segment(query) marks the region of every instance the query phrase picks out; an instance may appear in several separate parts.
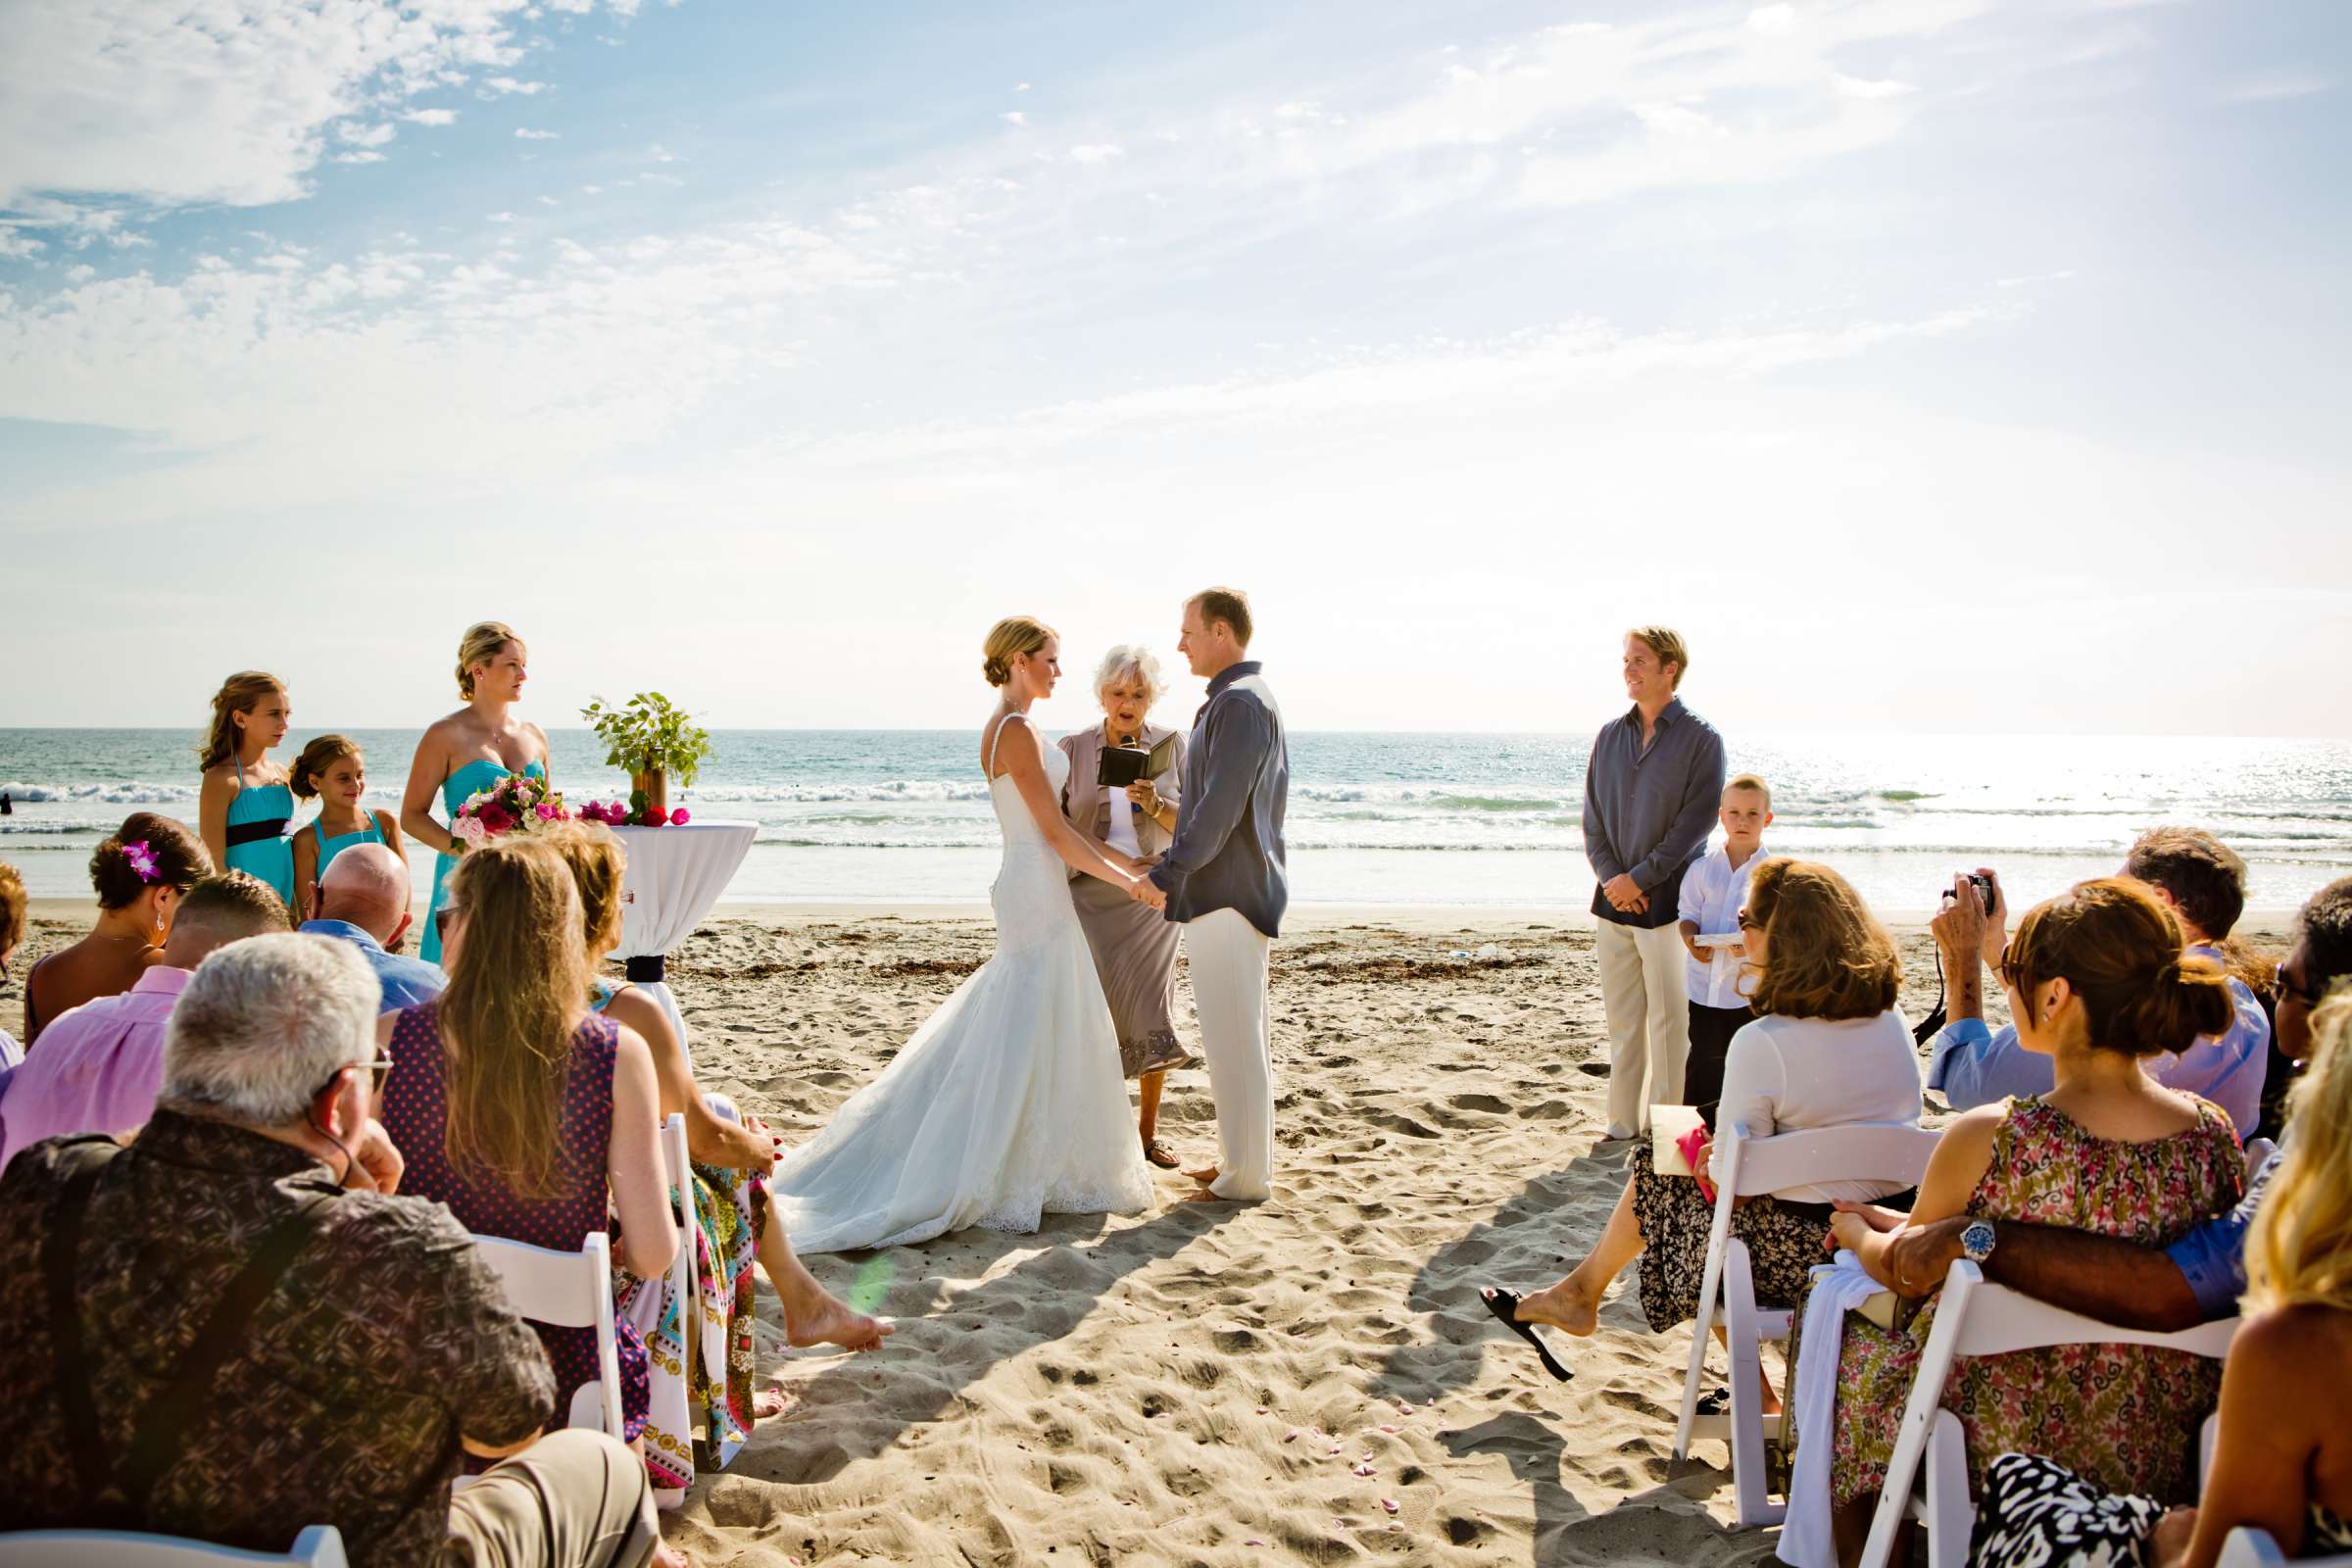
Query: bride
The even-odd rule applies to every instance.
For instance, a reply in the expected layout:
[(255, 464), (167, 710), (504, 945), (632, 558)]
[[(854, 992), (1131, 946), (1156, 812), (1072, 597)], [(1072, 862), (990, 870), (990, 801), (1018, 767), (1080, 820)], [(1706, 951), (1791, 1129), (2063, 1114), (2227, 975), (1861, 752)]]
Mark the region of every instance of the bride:
[(935, 1011), (877, 1078), (850, 1100), (819, 1135), (779, 1161), (769, 1182), (770, 1199), (798, 1253), (828, 1252), (913, 1243), (969, 1226), (1032, 1233), (1044, 1212), (1132, 1212), (1151, 1200), (1148, 1169), (1130, 1127), (1115, 1029), (1070, 894), (1065, 863), (1157, 905), (1164, 898), (1127, 857), (1096, 847), (1069, 826), (1058, 801), (1069, 763), (1059, 748), (1044, 745), (1027, 711), (1059, 678), (1057, 635), (1032, 617), (1000, 620), (984, 643), (984, 673), (1004, 697), (981, 737), (980, 760), (1004, 845), (992, 894), (998, 952)]

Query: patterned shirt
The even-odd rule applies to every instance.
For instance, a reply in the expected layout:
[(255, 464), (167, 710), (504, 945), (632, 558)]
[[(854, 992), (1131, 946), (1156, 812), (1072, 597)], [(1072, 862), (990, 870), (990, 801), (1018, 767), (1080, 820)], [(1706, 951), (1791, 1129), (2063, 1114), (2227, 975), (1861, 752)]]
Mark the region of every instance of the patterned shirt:
[[(293, 1264), (250, 1322), (150, 1499), (150, 1528), (249, 1548), (282, 1552), (306, 1525), (337, 1525), (355, 1568), (455, 1561), (449, 1539), (449, 1480), (458, 1470), (461, 1434), (490, 1446), (515, 1444), (552, 1419), (555, 1384), (537, 1337), (506, 1303), (497, 1281), (446, 1208), (420, 1200), (340, 1192), (328, 1169), (306, 1152), (240, 1128), (158, 1108), (134, 1146), (110, 1162), (87, 1202), (76, 1275), (91, 1396), (105, 1451), (120, 1458), (138, 1416), (264, 1234), (313, 1194), (337, 1194)], [(66, 1139), (27, 1148), (0, 1176), (0, 1319), (13, 1328), (10, 1354), (0, 1358), (0, 1407), (11, 1412), (10, 1442), (0, 1446), (0, 1531), (89, 1524), (64, 1428), (42, 1253), (64, 1185)]]

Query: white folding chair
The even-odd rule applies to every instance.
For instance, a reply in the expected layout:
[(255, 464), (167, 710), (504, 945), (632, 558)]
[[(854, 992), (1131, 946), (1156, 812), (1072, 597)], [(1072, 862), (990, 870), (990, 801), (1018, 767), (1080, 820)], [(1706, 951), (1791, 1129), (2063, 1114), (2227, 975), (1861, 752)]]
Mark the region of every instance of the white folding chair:
[(525, 1319), (552, 1327), (595, 1329), (600, 1378), (583, 1385), (575, 1394), (564, 1424), (600, 1430), (617, 1438), (623, 1433), (610, 1240), (604, 1232), (589, 1232), (577, 1252), (559, 1251), (502, 1238), (475, 1235), (475, 1248), (499, 1277), (510, 1304)]
[(2298, 1568), (2352, 1568), (2352, 1553), (2290, 1559), (2281, 1551), (2274, 1538), (2266, 1531), (2251, 1527), (2238, 1527), (2228, 1533), (2218, 1562), (2218, 1568), (2282, 1568), (2291, 1561)]
[(2245, 1141), (2243, 1152), (2249, 1177), (2260, 1168), (2276, 1151), (2277, 1145), (2273, 1140), (2259, 1137)]
[(340, 1532), (333, 1526), (317, 1525), (302, 1530), (286, 1553), (252, 1551), (184, 1538), (130, 1532), (92, 1530), (45, 1530), (0, 1534), (0, 1568), (216, 1568), (221, 1564), (290, 1564), (310, 1568), (348, 1568)]
[[(1952, 1263), (1936, 1308), (1933, 1326), (1902, 1415), (1885, 1485), (1861, 1560), (1862, 1568), (1884, 1568), (1905, 1515), (1920, 1517), (1929, 1531), (1929, 1568), (1960, 1568), (1967, 1562), (1976, 1509), (1969, 1493), (1965, 1433), (1957, 1416), (1939, 1406), (1943, 1388), (1955, 1360), (2063, 1345), (2135, 1345), (2225, 1358), (2238, 1320), (2227, 1319), (2172, 1334), (2127, 1329), (2071, 1313), (1984, 1281), (1977, 1265), (1964, 1259)], [(1925, 1500), (1914, 1500), (1911, 1488), (1924, 1460), (1926, 1471)], [(2208, 1416), (2199, 1452), (2209, 1454), (2215, 1427)]]
[[(1748, 1248), (1731, 1234), (1735, 1200), (1834, 1181), (1886, 1181), (1907, 1188), (1921, 1180), (1939, 1134), (1904, 1125), (1845, 1126), (1751, 1139), (1743, 1122), (1724, 1131), (1713, 1164), (1719, 1185), (1673, 1450), (1676, 1459), (1687, 1457), (1693, 1440), (1720, 1438), (1731, 1446), (1738, 1525), (1747, 1528), (1777, 1523), (1787, 1508), (1771, 1500), (1763, 1450), (1768, 1437), (1780, 1437), (1786, 1417), (1774, 1417), (1770, 1432), (1760, 1410), (1761, 1343), (1789, 1339), (1792, 1313), (1787, 1309), (1762, 1310), (1756, 1304)], [(1708, 1342), (1717, 1312), (1719, 1289), (1731, 1367), (1729, 1416), (1697, 1414)]]

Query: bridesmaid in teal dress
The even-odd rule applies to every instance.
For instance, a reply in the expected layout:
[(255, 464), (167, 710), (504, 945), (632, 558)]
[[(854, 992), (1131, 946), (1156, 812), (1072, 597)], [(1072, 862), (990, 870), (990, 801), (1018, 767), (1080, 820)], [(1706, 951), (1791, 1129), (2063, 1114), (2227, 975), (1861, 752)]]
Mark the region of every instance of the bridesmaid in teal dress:
[(320, 812), (293, 836), (294, 877), (299, 904), (298, 920), (315, 916), (314, 891), (336, 855), (355, 844), (384, 844), (406, 863), (406, 856), (396, 818), (389, 811), (362, 808), (367, 785), (365, 753), (357, 743), (337, 733), (313, 738), (296, 758), (288, 784), (295, 798), (319, 800)]
[(285, 835), (295, 808), (284, 769), (267, 755), (283, 739), (290, 725), (291, 708), (284, 683), (267, 672), (248, 670), (229, 676), (213, 701), (213, 718), (205, 745), (201, 748), (200, 833), (216, 866), (244, 871), (272, 886), (291, 912), (296, 908), (292, 847)]
[(398, 823), (411, 837), (438, 851), (432, 896), (419, 951), (426, 961), (439, 961), (440, 937), (431, 913), (442, 906), (449, 873), (457, 860), (449, 828), (429, 810), (437, 789), (451, 817), (473, 793), (514, 772), (548, 777), (546, 738), (539, 727), (511, 714), (527, 679), (527, 649), (511, 627), (493, 620), (469, 626), (461, 641), (457, 668), (459, 690), (467, 705), (427, 727), (416, 748)]

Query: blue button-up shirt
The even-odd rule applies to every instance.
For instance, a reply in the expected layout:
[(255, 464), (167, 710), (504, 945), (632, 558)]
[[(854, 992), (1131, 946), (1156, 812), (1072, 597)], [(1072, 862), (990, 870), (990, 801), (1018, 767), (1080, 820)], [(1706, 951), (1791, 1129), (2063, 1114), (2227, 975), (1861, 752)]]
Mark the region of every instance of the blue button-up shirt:
[(381, 1012), (416, 1005), (439, 996), (448, 982), (445, 972), (435, 964), (406, 956), (387, 953), (371, 933), (354, 924), (340, 920), (318, 919), (304, 922), (298, 930), (345, 941), (357, 947), (378, 979), (382, 994)]
[(1678, 921), (1678, 897), (1684, 873), (1704, 849), (1719, 810), (1726, 771), (1725, 746), (1717, 732), (1675, 698), (1660, 711), (1646, 749), (1638, 706), (1601, 727), (1589, 757), (1581, 828), (1587, 859), (1599, 885), (1629, 873), (1649, 899), (1647, 911), (1630, 914), (1614, 907), (1596, 886), (1592, 911), (1601, 919), (1634, 927), (1658, 928)]
[[(2152, 1076), (2167, 1086), (2210, 1100), (2227, 1113), (2243, 1137), (2259, 1122), (2261, 1095), (2271, 1041), (2271, 1025), (2253, 992), (2232, 976), (2229, 981), (2235, 1014), (2231, 1026), (2220, 1035), (2201, 1038), (2180, 1054), (2152, 1058), (2147, 1065)], [(1995, 1033), (1981, 1019), (1963, 1018), (1952, 1022), (1936, 1037), (1927, 1084), (1958, 1111), (2015, 1097), (2049, 1094), (2054, 1087), (2054, 1059), (2022, 1047), (2013, 1024)], [(2195, 956), (2218, 956), (2216, 949), (2200, 947), (2189, 950)]]
[(2247, 1283), (2244, 1256), (2245, 1238), (2264, 1191), (2283, 1154), (2283, 1147), (2273, 1152), (2253, 1174), (2242, 1200), (2229, 1212), (2202, 1223), (2166, 1250), (2167, 1255), (2180, 1270), (2208, 1322), (2234, 1315)]

